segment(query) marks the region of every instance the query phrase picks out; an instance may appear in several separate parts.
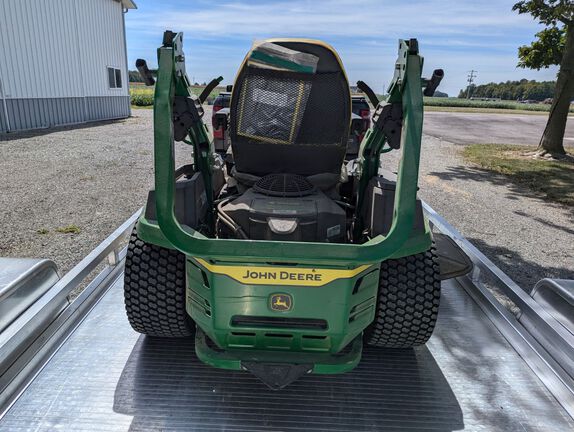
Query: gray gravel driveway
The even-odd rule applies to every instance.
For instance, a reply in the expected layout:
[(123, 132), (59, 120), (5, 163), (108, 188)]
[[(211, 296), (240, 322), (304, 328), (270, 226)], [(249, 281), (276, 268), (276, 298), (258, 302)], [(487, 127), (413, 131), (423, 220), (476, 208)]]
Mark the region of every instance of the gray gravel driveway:
[[(0, 240), (0, 256), (53, 258), (64, 274), (144, 203), (149, 189), (153, 184), (153, 151), (152, 110), (133, 110), (133, 117), (124, 120), (88, 124), (77, 127), (22, 133), (0, 137)], [(63, 233), (56, 231), (68, 227), (77, 227), (78, 233)], [(178, 154), (183, 162), (186, 148), (184, 146)]]
[(539, 196), (522, 187), (511, 184), (504, 176), (467, 165), (460, 156), (461, 146), (432, 137), (424, 136), (421, 164), (420, 195), (427, 202), (525, 290), (529, 291), (540, 278), (547, 277), (574, 279), (574, 209), (545, 201)]

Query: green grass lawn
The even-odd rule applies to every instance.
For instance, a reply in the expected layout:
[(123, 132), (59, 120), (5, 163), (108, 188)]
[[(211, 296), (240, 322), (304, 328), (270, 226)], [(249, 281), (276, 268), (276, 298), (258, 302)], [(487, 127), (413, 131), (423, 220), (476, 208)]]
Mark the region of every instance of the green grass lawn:
[(571, 158), (561, 161), (533, 159), (525, 154), (533, 151), (535, 147), (508, 145), (486, 144), (474, 144), (464, 148), (463, 155), (466, 160), (483, 168), (506, 176), (512, 182), (526, 187), (533, 191), (540, 193), (548, 200), (574, 207), (574, 146), (566, 149)]
[(515, 109), (491, 108), (467, 107), (432, 106), (425, 105), (424, 109), (426, 113), (427, 112), (445, 112), (468, 113), (483, 113), (506, 114), (519, 114), (544, 116), (548, 116), (548, 111), (538, 111)]
[[(483, 109), (517, 110), (523, 111), (542, 112), (549, 112), (551, 106), (547, 104), (525, 104), (514, 101), (484, 101), (454, 98), (424, 97), (424, 106), (443, 107), (472, 108)], [(571, 112), (574, 112), (574, 107), (571, 107)]]
[[(486, 113), (491, 112), (498, 113), (526, 113), (524, 114), (536, 113), (543, 114), (549, 112), (551, 106), (547, 104), (524, 104), (514, 101), (507, 101), (503, 100), (497, 101), (485, 101), (473, 100), (449, 97), (450, 98), (429, 97), (425, 97), (424, 100), (425, 109), (429, 111), (466, 112), (479, 112)], [(570, 113), (574, 113), (574, 104), (570, 109)], [(378, 95), (380, 100), (384, 100), (384, 96)]]
[(153, 109), (153, 105), (136, 105), (132, 104), (131, 107), (133, 109), (140, 110), (140, 109), (144, 110), (149, 109)]

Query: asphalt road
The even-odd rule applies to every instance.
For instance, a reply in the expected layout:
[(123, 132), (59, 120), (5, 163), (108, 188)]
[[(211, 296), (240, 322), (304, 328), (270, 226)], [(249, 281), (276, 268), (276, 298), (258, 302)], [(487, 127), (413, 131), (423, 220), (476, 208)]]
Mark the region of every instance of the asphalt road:
[[(470, 113), (444, 112), (425, 112), (424, 134), (457, 144), (493, 143), (498, 144), (512, 144), (537, 145), (543, 132), (547, 119), (547, 115), (529, 114)], [(565, 144), (574, 146), (574, 116), (570, 116), (565, 135)]]

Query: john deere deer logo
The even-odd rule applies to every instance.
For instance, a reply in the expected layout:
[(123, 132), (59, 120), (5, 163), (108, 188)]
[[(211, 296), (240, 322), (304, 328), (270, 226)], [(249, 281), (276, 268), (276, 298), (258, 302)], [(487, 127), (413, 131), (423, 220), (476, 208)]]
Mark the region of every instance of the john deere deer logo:
[(277, 311), (287, 311), (291, 310), (292, 306), (292, 299), (290, 295), (286, 294), (273, 294), (270, 298), (270, 306), (272, 310)]

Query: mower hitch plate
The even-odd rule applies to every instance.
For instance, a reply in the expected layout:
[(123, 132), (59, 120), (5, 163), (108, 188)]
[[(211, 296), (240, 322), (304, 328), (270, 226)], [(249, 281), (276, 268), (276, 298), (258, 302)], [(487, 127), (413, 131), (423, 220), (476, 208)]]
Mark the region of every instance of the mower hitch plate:
[(272, 390), (280, 390), (304, 375), (311, 372), (313, 368), (313, 364), (299, 364), (277, 363), (267, 363), (251, 362), (249, 361), (241, 363), (242, 368), (252, 373)]

